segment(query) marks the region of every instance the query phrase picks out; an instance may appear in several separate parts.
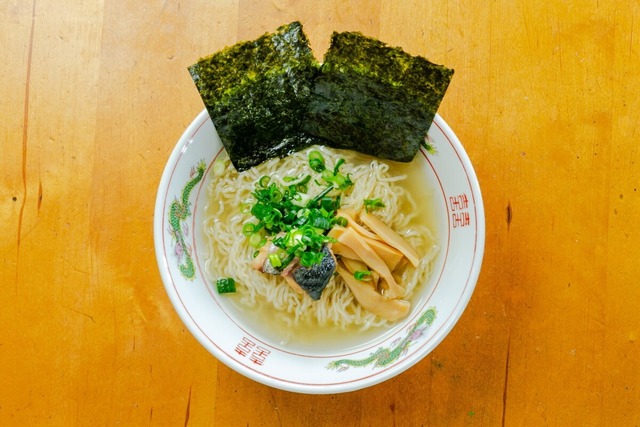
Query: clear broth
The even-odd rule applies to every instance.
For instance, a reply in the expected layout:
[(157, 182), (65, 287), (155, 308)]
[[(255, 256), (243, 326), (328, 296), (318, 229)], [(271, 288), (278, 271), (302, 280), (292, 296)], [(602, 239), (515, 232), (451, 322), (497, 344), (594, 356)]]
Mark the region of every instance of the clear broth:
[[(218, 299), (239, 326), (270, 344), (288, 351), (317, 354), (332, 353), (354, 349), (384, 334), (389, 333), (398, 322), (389, 326), (371, 326), (364, 331), (362, 325), (354, 325), (343, 328), (336, 326), (321, 326), (314, 320), (303, 319), (293, 326), (281, 318), (285, 316), (294, 317), (292, 315), (278, 311), (266, 300), (260, 301), (256, 307), (247, 307), (241, 304), (238, 297), (229, 293)], [(414, 198), (419, 213), (414, 221), (414, 225), (428, 226), (437, 242), (441, 240), (436, 219), (436, 207), (434, 203), (433, 185), (426, 174), (425, 158), (419, 153), (411, 163), (389, 162), (389, 173), (394, 176), (399, 175), (407, 175), (406, 179), (397, 184), (405, 187), (410, 193), (422, 195)], [(428, 285), (424, 283), (416, 287), (411, 299), (412, 309), (416, 307), (428, 292)], [(247, 269), (252, 267), (247, 263)], [(433, 260), (432, 265), (437, 261)]]

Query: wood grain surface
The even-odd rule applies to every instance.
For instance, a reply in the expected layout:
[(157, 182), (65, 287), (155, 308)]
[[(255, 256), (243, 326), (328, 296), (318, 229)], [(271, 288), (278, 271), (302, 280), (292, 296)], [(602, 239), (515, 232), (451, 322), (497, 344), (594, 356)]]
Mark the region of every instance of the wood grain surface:
[[(640, 207), (640, 7), (637, 2), (571, 0), (413, 1), (365, 0), (175, 1), (3, 0), (0, 4), (1, 78), (0, 171), (0, 425), (335, 426), (640, 426), (640, 227), (637, 214)], [(461, 139), (479, 177), (486, 210), (486, 249), (480, 279), (465, 314), (443, 343), (416, 366), (384, 384), (346, 394), (314, 396), (285, 392), (255, 383), (224, 366), (202, 348), (181, 323), (163, 289), (154, 254), (152, 228), (155, 197), (162, 170), (180, 134), (204, 107), (186, 69), (198, 59), (241, 40), (253, 38), (295, 19), (302, 22), (319, 59), (327, 48), (332, 31), (356, 30), (455, 69), (455, 76), (439, 111)]]

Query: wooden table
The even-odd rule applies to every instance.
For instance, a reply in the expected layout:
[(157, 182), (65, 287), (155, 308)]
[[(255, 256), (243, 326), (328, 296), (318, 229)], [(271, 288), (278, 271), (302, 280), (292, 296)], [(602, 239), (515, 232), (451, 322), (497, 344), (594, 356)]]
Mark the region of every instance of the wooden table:
[[(0, 293), (0, 425), (47, 425), (392, 426), (523, 425), (633, 426), (640, 424), (640, 227), (637, 217), (640, 206), (640, 8), (634, 2), (556, 1), (321, 1), (312, 0), (152, 2), (9, 0), (0, 4), (1, 82)], [(476, 290), (462, 319), (440, 346), (416, 366), (392, 380), (369, 389), (338, 395), (299, 395), (262, 386), (232, 371), (204, 350), (181, 324), (166, 295), (157, 270), (152, 233), (154, 201), (162, 170), (179, 136), (203, 106), (185, 68), (197, 59), (243, 39), (254, 38), (292, 20), (301, 20), (319, 58), (327, 50), (331, 31), (357, 30), (457, 70), (439, 112), (462, 140), (479, 177), (485, 202), (487, 237), (484, 264)]]

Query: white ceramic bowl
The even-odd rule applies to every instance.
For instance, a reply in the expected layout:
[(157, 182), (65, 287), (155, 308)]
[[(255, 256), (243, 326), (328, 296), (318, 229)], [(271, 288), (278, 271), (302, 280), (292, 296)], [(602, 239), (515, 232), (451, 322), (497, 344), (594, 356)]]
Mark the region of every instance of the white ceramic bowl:
[(376, 384), (395, 376), (413, 366), (433, 350), (453, 328), (466, 307), (474, 290), (482, 263), (485, 235), (483, 202), (477, 178), (469, 159), (457, 137), (441, 117), (437, 114), (428, 135), (430, 143), (435, 149), (427, 153), (423, 148), (418, 154), (418, 163), (423, 170), (426, 181), (425, 189), (435, 204), (435, 225), (440, 247), (431, 276), (413, 301), (410, 315), (391, 329), (355, 346), (318, 351), (279, 345), (263, 335), (227, 306), (203, 272), (204, 239), (202, 225), (209, 173), (214, 160), (222, 150), (222, 145), (207, 112), (203, 110), (188, 127), (173, 150), (163, 173), (157, 195), (154, 223), (155, 250), (162, 279), (167, 293), (180, 318), (199, 342), (219, 360), (238, 372), (261, 383), (281, 389), (304, 393), (334, 393), (352, 391)]

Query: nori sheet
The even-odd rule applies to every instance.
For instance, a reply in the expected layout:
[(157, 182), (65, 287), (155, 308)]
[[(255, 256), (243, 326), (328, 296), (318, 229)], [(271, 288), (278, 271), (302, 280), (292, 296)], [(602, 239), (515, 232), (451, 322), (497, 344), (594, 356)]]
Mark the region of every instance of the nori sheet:
[(314, 93), (309, 104), (303, 127), (310, 134), (327, 140), (332, 147), (351, 149), (386, 159), (407, 162), (412, 160), (422, 144), (452, 77), (453, 70), (430, 62), (423, 57), (410, 55), (397, 47), (391, 47), (380, 41), (355, 32), (333, 32), (330, 48), (325, 56), (320, 75), (315, 82)]
[(314, 57), (307, 38), (299, 21), (279, 27), (274, 33), (267, 33), (255, 40), (241, 42), (200, 60), (188, 69), (215, 126), (218, 134), (234, 165), (238, 171), (245, 170), (273, 157), (282, 157), (320, 141), (301, 130), (305, 112), (310, 99), (314, 80), (319, 71), (319, 64)]

